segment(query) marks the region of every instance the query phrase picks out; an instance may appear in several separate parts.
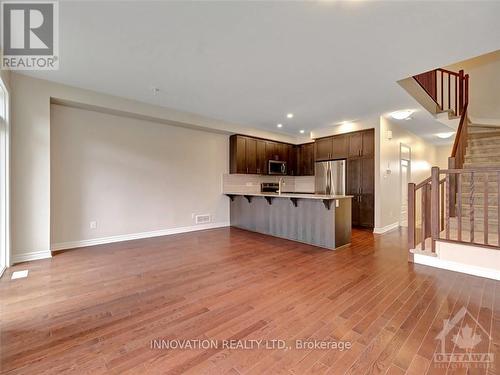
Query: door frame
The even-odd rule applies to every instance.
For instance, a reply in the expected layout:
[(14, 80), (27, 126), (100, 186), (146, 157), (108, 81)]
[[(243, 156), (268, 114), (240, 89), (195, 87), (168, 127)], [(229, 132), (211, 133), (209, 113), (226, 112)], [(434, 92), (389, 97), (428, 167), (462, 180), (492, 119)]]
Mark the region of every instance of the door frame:
[[(411, 181), (412, 161), (412, 150), (410, 145), (400, 142), (399, 153), (399, 187), (400, 185), (399, 194), (400, 198), (399, 221), (400, 227), (403, 223), (401, 217), (401, 212), (403, 205), (403, 191), (402, 193), (403, 185), (403, 174), (402, 161), (404, 160), (408, 162), (407, 171), (407, 177), (408, 175), (407, 181), (409, 182)], [(408, 158), (403, 157), (403, 148), (408, 148)]]
[(0, 235), (3, 234), (3, 240), (1, 235), (0, 236), (1, 241), (0, 246), (3, 247), (5, 254), (0, 251), (0, 256), (4, 255), (4, 260), (5, 268), (0, 269), (0, 278), (7, 267), (8, 268), (11, 264), (10, 227), (10, 136), (11, 132), (10, 111), (10, 93), (9, 88), (3, 79), (0, 76), (0, 88), (3, 92), (5, 96), (4, 107), (5, 118), (4, 121), (5, 131), (2, 138), (0, 134), (0, 142), (4, 142), (4, 155), (0, 155), (0, 163), (4, 163), (4, 168), (3, 168), (5, 175), (3, 179), (4, 186), (0, 188), (0, 207), (4, 207), (4, 209), (0, 211)]

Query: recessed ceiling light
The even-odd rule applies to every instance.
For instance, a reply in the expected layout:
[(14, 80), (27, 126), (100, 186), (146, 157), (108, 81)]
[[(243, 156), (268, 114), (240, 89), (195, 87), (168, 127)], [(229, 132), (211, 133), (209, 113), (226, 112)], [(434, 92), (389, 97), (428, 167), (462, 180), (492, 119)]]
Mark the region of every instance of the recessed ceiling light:
[(442, 139), (446, 139), (451, 137), (451, 136), (455, 134), (455, 132), (444, 132), (442, 133), (437, 133), (436, 136)]
[(302, 134), (306, 133), (305, 132), (305, 130), (300, 130), (299, 132)]
[(390, 116), (395, 119), (400, 120), (406, 119), (406, 118), (410, 117), (413, 112), (412, 110), (402, 110), (400, 111), (396, 111), (391, 113)]
[(278, 124), (277, 125), (278, 128), (282, 128), (284, 126), (280, 123)]
[(289, 113), (285, 116), (288, 118), (293, 118), (294, 116), (294, 114), (293, 113)]

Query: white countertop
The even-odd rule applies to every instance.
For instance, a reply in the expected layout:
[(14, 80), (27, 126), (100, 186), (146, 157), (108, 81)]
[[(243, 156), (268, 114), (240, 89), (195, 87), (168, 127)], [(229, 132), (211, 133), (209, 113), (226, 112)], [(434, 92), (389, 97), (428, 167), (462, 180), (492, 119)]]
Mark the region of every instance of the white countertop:
[(326, 200), (345, 199), (349, 199), (354, 196), (340, 195), (327, 195), (311, 193), (309, 194), (299, 193), (295, 193), (291, 192), (287, 193), (285, 192), (280, 194), (276, 193), (268, 192), (263, 193), (261, 192), (256, 193), (244, 192), (225, 192), (222, 194), (229, 195), (252, 196), (270, 197), (277, 198), (287, 198), (310, 199)]

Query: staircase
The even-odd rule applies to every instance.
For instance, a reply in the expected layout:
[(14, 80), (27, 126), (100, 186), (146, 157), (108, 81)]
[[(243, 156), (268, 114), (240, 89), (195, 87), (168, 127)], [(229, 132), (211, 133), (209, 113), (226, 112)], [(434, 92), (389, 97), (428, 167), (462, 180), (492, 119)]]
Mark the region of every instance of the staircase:
[(455, 128), (453, 121), (459, 120), (455, 139), (451, 155), (448, 159), (448, 168), (431, 167), (431, 176), (418, 184), (408, 183), (408, 233), (409, 261), (441, 268), (500, 280), (500, 190), (500, 123), (496, 126), (489, 124), (471, 124), (468, 114), (468, 94), (469, 76), (462, 71), (456, 73), (441, 68), (412, 77), (421, 90), (417, 100), (422, 98), (426, 94), (431, 102), (428, 106), (437, 119), (441, 116), (450, 122), (449, 126)]
[[(488, 227), (488, 244), (498, 246), (499, 242), (499, 209), (498, 202), (499, 184), (497, 172), (477, 174), (474, 178), (468, 173), (463, 175), (460, 182), (461, 186), (460, 196), (456, 197), (462, 201), (456, 203), (456, 216), (450, 219), (450, 234), (458, 232), (458, 217), (461, 217), (462, 240), (481, 244), (485, 244), (485, 212), (487, 217)], [(468, 129), (468, 140), (463, 167), (465, 169), (472, 169), (489, 168), (500, 169), (500, 127), (469, 124)], [(474, 233), (474, 242), (470, 239), (471, 217), (473, 217)], [(487, 204), (485, 206), (485, 189), (488, 190)], [(451, 238), (459, 237), (458, 233)], [(460, 208), (460, 215), (457, 213)]]

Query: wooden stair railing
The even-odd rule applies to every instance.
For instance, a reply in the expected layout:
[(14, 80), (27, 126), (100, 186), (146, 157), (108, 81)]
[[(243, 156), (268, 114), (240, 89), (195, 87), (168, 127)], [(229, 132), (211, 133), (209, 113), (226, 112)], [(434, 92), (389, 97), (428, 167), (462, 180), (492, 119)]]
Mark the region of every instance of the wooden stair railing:
[(468, 100), (469, 81), (469, 77), (462, 69), (458, 73), (445, 69), (439, 68), (413, 76), (415, 80), (435, 102), (440, 111), (452, 111), (455, 116), (461, 116), (463, 112), (464, 107)]
[[(411, 182), (408, 186), (408, 214), (408, 244), (410, 249), (415, 249), (420, 242), (420, 250), (426, 250), (426, 239), (431, 238), (430, 251), (435, 252), (436, 240), (464, 244), (469, 244), (496, 249), (500, 248), (500, 169), (496, 168), (441, 169), (433, 167), (431, 173), (431, 177), (416, 185)], [(450, 185), (454, 184), (452, 177), (455, 179), (457, 188), (456, 214), (453, 218), (450, 211)], [(418, 190), (422, 190), (421, 203), (421, 220), (420, 230), (417, 224), (417, 194)], [(480, 220), (482, 220), (482, 228), (478, 229), (475, 212), (476, 206), (483, 210)], [(490, 214), (491, 210), (496, 210), (497, 219), (494, 225), (490, 221)], [(496, 178), (496, 186), (492, 193), (490, 184), (492, 175)], [(469, 191), (462, 195), (463, 181)], [(477, 192), (478, 187), (483, 187), (483, 193)], [(468, 215), (464, 216), (464, 209), (468, 210)], [(453, 219), (455, 225), (451, 225)], [(469, 180), (464, 180), (465, 176)]]
[[(454, 218), (461, 209), (457, 206), (461, 204), (460, 181), (456, 173), (451, 173), (438, 183), (434, 182), (434, 186), (439, 185), (439, 189), (433, 190), (433, 176), (417, 185), (408, 184), (408, 213), (410, 217), (408, 221), (408, 244), (410, 249), (414, 249), (416, 244), (420, 242), (422, 251), (426, 248), (426, 239), (432, 238), (432, 248), (434, 252), (435, 240), (444, 227), (449, 232), (449, 225), (443, 223), (451, 217)], [(469, 100), (469, 75), (462, 70), (457, 73), (446, 69), (439, 68), (414, 76), (415, 81), (420, 85), (436, 104), (440, 111), (450, 111), (457, 116), (461, 116), (451, 155), (448, 159), (448, 170), (462, 170), (469, 137), (467, 111)], [(416, 201), (421, 188), (420, 212), (422, 225), (420, 231), (416, 228), (415, 213), (411, 211), (410, 203), (415, 210)], [(441, 200), (435, 198), (440, 196)]]
[[(432, 238), (432, 223), (431, 219), (432, 207), (432, 178), (430, 177), (418, 184), (410, 183), (408, 185), (408, 236), (408, 243), (409, 249), (414, 249), (417, 243), (421, 243), (421, 250), (426, 250), (426, 239)], [(440, 215), (439, 227), (441, 231), (445, 229), (445, 206), (444, 202), (445, 192), (445, 179), (441, 179), (439, 183), (438, 193), (441, 197), (439, 205)], [(421, 220), (417, 221), (417, 216)]]

